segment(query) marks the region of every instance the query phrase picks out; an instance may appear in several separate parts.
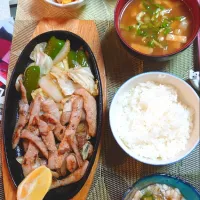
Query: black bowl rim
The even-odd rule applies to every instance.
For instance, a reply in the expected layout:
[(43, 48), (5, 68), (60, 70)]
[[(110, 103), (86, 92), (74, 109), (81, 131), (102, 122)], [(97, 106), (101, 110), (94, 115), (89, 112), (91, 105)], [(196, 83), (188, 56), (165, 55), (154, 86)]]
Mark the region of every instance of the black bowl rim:
[(137, 184), (141, 181), (142, 181), (148, 178), (155, 177), (155, 176), (168, 178), (179, 181), (180, 182), (188, 186), (193, 190), (195, 194), (200, 197), (200, 194), (196, 188), (186, 181), (183, 180), (177, 176), (174, 176), (163, 173), (157, 173), (153, 174), (150, 175), (146, 176), (145, 176), (139, 179), (130, 187), (129, 188), (124, 194), (122, 198), (122, 200), (124, 200), (129, 193), (133, 190), (136, 185)]
[[(188, 48), (194, 41), (197, 37), (198, 33), (200, 30), (200, 23), (198, 28), (196, 33), (195, 33), (193, 38), (191, 38), (191, 41), (177, 51), (176, 52), (164, 55), (152, 55), (144, 54), (130, 47), (127, 43), (123, 38), (121, 35), (117, 26), (118, 26), (119, 20), (117, 20), (115, 19), (121, 17), (119, 16), (117, 16), (117, 12), (118, 6), (121, 0), (118, 0), (115, 7), (114, 14), (114, 26), (116, 31), (119, 38), (122, 42), (128, 49), (129, 51), (138, 55), (141, 56), (151, 59), (158, 59), (158, 60), (163, 58), (163, 59), (167, 58), (172, 57), (182, 52)], [(123, 6), (121, 11), (120, 14), (121, 15), (121, 13), (128, 5), (132, 0), (127, 0), (127, 1), (124, 6)], [(197, 4), (199, 7), (200, 8), (200, 6), (197, 0)], [(199, 10), (199, 16), (200, 14), (200, 9)]]
[[(90, 50), (92, 58), (94, 62), (94, 68), (96, 68), (98, 84), (98, 89), (99, 93), (98, 96), (100, 96), (99, 108), (100, 118), (99, 122), (97, 122), (97, 128), (96, 133), (99, 132), (99, 135), (96, 135), (96, 140), (93, 154), (95, 154), (89, 162), (89, 167), (87, 169), (85, 175), (81, 178), (85, 178), (84, 184), (81, 187), (79, 186), (71, 193), (70, 198), (74, 197), (84, 186), (90, 174), (95, 161), (98, 148), (100, 144), (102, 132), (103, 110), (103, 99), (102, 84), (99, 70), (97, 62), (94, 54), (89, 45), (83, 38), (76, 34), (72, 32), (63, 30), (51, 30), (53, 31), (48, 31), (38, 35), (30, 40), (23, 49), (15, 64), (12, 72), (10, 77), (8, 85), (6, 87), (6, 92), (3, 110), (2, 121), (3, 145), (6, 162), (7, 166), (11, 179), (14, 184), (16, 188), (18, 187), (12, 175), (11, 170), (8, 159), (7, 150), (5, 143), (6, 143), (5, 139), (5, 126), (4, 128), (5, 120), (5, 108), (7, 103), (8, 93), (7, 91), (9, 91), (11, 86), (11, 80), (12, 80), (16, 70), (16, 68), (20, 60), (21, 56), (26, 50), (28, 45), (35, 40), (36, 40), (43, 35), (57, 33), (65, 33), (70, 34), (74, 37), (82, 41), (87, 47)], [(52, 190), (51, 191), (58, 189), (56, 188)], [(91, 171), (88, 173), (89, 169)]]

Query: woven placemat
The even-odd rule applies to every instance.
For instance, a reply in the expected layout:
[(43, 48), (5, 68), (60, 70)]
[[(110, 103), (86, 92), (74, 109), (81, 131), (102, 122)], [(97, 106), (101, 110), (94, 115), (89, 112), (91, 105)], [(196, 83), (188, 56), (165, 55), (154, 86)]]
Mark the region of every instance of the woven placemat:
[[(21, 51), (30, 39), (33, 32), (39, 20), (44, 17), (54, 17), (75, 18), (91, 20), (95, 20), (102, 43), (102, 48), (106, 70), (108, 91), (107, 95), (108, 103), (108, 110), (113, 97), (120, 85), (133, 76), (143, 72), (156, 70), (169, 72), (176, 75), (184, 80), (188, 80), (188, 71), (194, 68), (195, 50), (193, 45), (173, 60), (168, 62), (154, 63), (145, 63), (141, 60), (128, 54), (119, 41), (113, 26), (113, 12), (116, 0), (86, 0), (87, 5), (79, 11), (69, 11), (60, 9), (50, 6), (41, 0), (34, 1), (20, 0), (19, 1), (15, 27), (11, 57), (11, 61), (9, 69), (9, 76)], [(157, 167), (146, 165), (136, 161), (125, 154), (116, 143), (112, 135), (109, 125), (109, 121), (107, 118), (104, 134), (101, 155), (99, 163), (92, 187), (88, 196), (88, 200), (116, 200), (121, 199), (124, 193), (135, 181), (144, 176), (155, 173), (165, 173), (177, 176), (190, 183), (200, 191), (200, 145), (186, 158), (178, 163), (167, 166)]]
[[(0, 168), (0, 200), (4, 200), (4, 194), (3, 179), (2, 171)], [(0, 124), (0, 167), (2, 167), (2, 147), (3, 149), (2, 143), (3, 139), (2, 136), (1, 121)]]
[[(107, 123), (102, 147), (101, 161), (98, 168), (93, 185), (89, 194), (88, 199), (92, 200), (95, 199), (116, 200), (121, 199), (126, 190), (137, 180), (141, 177), (155, 173), (166, 173), (175, 176), (177, 176), (190, 183), (200, 191), (200, 145), (186, 158), (175, 164), (159, 167), (152, 166), (140, 163), (125, 154), (117, 144), (112, 135), (109, 125), (109, 121), (108, 117), (106, 121)], [(148, 63), (143, 62), (127, 53), (121, 45), (116, 35), (115, 31), (111, 28), (102, 40), (102, 47), (107, 76), (108, 96), (108, 110), (114, 95), (121, 84), (131, 77), (142, 72), (153, 71), (161, 71), (168, 72), (186, 80), (188, 79), (188, 71), (194, 68), (194, 45), (190, 47), (176, 58), (170, 61), (157, 63), (148, 61)]]

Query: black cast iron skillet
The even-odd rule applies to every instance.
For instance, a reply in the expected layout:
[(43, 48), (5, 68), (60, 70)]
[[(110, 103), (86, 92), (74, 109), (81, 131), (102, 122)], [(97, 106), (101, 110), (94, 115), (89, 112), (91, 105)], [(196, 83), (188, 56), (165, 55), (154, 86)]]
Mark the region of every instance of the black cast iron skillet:
[(89, 46), (83, 39), (76, 35), (70, 32), (66, 31), (51, 31), (42, 34), (36, 37), (28, 43), (28, 44), (24, 49), (19, 57), (14, 69), (12, 73), (11, 79), (7, 88), (7, 91), (5, 101), (3, 119), (2, 123), (3, 125), (4, 147), (5, 147), (6, 158), (10, 174), (16, 187), (24, 178), (21, 166), (16, 160), (16, 156), (23, 156), (24, 154), (21, 142), (16, 149), (12, 150), (12, 137), (13, 133), (18, 117), (18, 105), (20, 98), (20, 94), (16, 91), (15, 86), (15, 81), (19, 74), (24, 73), (26, 67), (32, 62), (29, 57), (34, 48), (38, 43), (45, 42), (49, 40), (52, 35), (59, 39), (66, 40), (70, 40), (71, 45), (71, 49), (76, 50), (81, 47), (88, 52), (89, 56), (89, 60), (91, 67), (92, 72), (94, 76), (98, 81), (99, 94), (96, 99), (97, 103), (97, 130), (96, 137), (91, 140), (94, 147), (94, 151), (92, 156), (90, 160), (88, 168), (84, 176), (81, 180), (76, 183), (54, 189), (49, 191), (45, 197), (45, 200), (57, 199), (58, 200), (64, 200), (72, 198), (76, 194), (80, 191), (87, 179), (89, 175), (93, 165), (96, 155), (100, 140), (101, 134), (102, 123), (103, 103), (102, 87), (99, 73), (97, 64), (94, 56)]

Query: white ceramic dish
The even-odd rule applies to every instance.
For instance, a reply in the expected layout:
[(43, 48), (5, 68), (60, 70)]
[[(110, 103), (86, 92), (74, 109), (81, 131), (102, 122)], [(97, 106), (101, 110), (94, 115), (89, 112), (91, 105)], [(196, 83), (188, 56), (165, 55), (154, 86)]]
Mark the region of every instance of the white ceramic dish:
[(85, 4), (85, 0), (77, 0), (73, 2), (66, 4), (61, 4), (56, 2), (56, 0), (43, 0), (49, 4), (51, 4), (53, 6), (61, 8), (72, 9), (77, 9), (81, 7)]
[[(112, 101), (109, 113), (110, 123), (111, 128), (113, 135), (117, 142), (123, 150), (133, 158), (139, 161), (147, 164), (156, 165), (162, 165), (171, 164), (180, 160), (184, 158), (198, 145), (200, 137), (199, 135), (200, 111), (200, 103), (199, 98), (197, 94), (190, 85), (181, 79), (177, 77), (167, 73), (157, 72), (150, 72), (148, 73), (144, 73), (136, 76), (132, 78), (127, 81), (120, 87)], [(194, 121), (194, 128), (185, 150), (180, 152), (179, 154), (172, 158), (168, 160), (153, 160), (141, 157), (136, 154), (132, 151), (126, 147), (119, 137), (116, 130), (117, 129), (116, 116), (121, 114), (118, 113), (117, 104), (118, 98), (125, 92), (129, 90), (130, 88), (134, 87), (140, 83), (148, 81), (152, 81), (164, 84), (168, 84), (174, 86), (178, 91), (179, 97), (183, 103), (194, 109), (195, 114)]]

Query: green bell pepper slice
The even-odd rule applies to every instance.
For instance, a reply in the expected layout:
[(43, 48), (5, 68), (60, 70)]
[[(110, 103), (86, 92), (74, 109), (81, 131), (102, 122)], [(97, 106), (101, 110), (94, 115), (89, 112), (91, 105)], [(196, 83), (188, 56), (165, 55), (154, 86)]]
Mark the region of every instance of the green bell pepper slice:
[(24, 75), (24, 79), (23, 83), (25, 88), (26, 88), (27, 98), (29, 102), (32, 99), (31, 94), (33, 90), (37, 89), (38, 86), (38, 82), (40, 77), (40, 67), (38, 66), (29, 66), (25, 71)]
[(48, 43), (44, 51), (44, 52), (52, 58), (53, 61), (63, 47), (65, 43), (65, 41), (63, 40), (58, 39), (54, 36), (52, 36), (48, 42)]
[(71, 50), (68, 54), (68, 60), (69, 68), (74, 68), (77, 64), (77, 56), (75, 51)]
[(77, 58), (77, 62), (83, 67), (89, 67), (89, 65), (87, 57), (84, 51), (83, 50), (79, 50), (76, 52)]

